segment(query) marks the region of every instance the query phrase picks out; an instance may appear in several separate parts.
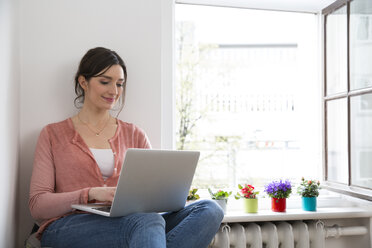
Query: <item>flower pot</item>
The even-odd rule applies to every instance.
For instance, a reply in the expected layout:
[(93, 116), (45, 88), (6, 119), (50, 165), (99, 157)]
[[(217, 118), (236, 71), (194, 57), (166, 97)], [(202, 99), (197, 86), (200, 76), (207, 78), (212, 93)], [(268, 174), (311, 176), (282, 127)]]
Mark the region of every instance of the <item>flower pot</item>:
[(220, 200), (214, 199), (214, 200), (222, 209), (225, 214), (226, 212), (227, 199), (224, 199)]
[(302, 206), (303, 210), (308, 211), (316, 211), (317, 203), (317, 197), (302, 197)]
[(258, 199), (253, 199), (245, 198), (243, 199), (244, 205), (244, 211), (247, 213), (257, 213), (258, 209)]
[(272, 198), (272, 211), (277, 212), (285, 212), (286, 210), (286, 198)]

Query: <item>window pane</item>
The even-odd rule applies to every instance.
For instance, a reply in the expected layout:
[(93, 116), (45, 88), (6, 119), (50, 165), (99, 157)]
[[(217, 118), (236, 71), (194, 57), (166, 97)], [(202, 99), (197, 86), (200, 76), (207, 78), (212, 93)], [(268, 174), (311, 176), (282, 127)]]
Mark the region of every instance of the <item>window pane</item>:
[(272, 179), (286, 178), (296, 180), (304, 176), (316, 179), (321, 177), (321, 141), (320, 84), (317, 79), (317, 16), (311, 14), (278, 12), (216, 7), (176, 5), (176, 70), (177, 84), (176, 107), (177, 149), (196, 149), (201, 151), (201, 158), (194, 179), (194, 186), (203, 187), (236, 187), (237, 183), (249, 183), (261, 185)]
[(372, 86), (372, 67), (370, 62), (372, 58), (372, 1), (358, 0), (353, 0), (350, 5), (350, 80), (351, 78), (350, 84), (351, 90), (365, 87)]
[(328, 95), (347, 91), (347, 20), (346, 5), (326, 17), (326, 68), (327, 66), (326, 78), (327, 86), (326, 84), (327, 94)]
[(372, 137), (372, 94), (368, 94), (364, 95), (358, 96), (351, 98), (351, 154), (352, 184), (355, 185), (365, 187), (372, 188)]
[(327, 101), (326, 105), (327, 117), (327, 157), (328, 179), (330, 181), (338, 182), (348, 184), (348, 159), (347, 120), (347, 103), (346, 99), (339, 99), (337, 100)]

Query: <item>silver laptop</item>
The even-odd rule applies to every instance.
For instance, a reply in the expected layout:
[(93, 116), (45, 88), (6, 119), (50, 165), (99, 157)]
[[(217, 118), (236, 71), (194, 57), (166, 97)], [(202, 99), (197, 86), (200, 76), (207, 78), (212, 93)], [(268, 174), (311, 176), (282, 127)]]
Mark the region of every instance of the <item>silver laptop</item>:
[(113, 202), (110, 206), (99, 204), (73, 204), (72, 208), (110, 217), (118, 217), (140, 212), (164, 212), (177, 211), (183, 208), (185, 205), (187, 197), (193, 178), (198, 161), (200, 152), (196, 151), (155, 150), (153, 149), (128, 149), (126, 153)]

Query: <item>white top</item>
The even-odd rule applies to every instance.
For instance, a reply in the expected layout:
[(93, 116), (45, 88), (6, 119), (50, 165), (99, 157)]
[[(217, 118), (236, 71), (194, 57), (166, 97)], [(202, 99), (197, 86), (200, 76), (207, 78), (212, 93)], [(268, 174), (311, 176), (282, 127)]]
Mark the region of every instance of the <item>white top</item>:
[(111, 149), (101, 149), (89, 148), (95, 159), (101, 171), (101, 173), (104, 179), (105, 180), (110, 177), (111, 177), (114, 171), (114, 155)]

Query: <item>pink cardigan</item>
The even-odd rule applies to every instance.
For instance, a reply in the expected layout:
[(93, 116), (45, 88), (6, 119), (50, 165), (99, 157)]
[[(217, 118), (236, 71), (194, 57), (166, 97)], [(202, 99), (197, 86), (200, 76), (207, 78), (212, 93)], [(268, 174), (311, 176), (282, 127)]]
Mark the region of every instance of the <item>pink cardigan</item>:
[(115, 167), (113, 175), (105, 181), (95, 160), (88, 147), (75, 129), (70, 118), (61, 122), (50, 124), (43, 128), (41, 132), (37, 143), (30, 186), (29, 205), (32, 217), (41, 224), (38, 233), (39, 239), (46, 227), (54, 221), (64, 216), (74, 213), (71, 208), (71, 204), (83, 204), (88, 202), (88, 192), (91, 187), (108, 186), (116, 186), (124, 158), (125, 153), (128, 148), (151, 148), (150, 143), (144, 131), (132, 124), (117, 120), (118, 127), (114, 136), (109, 141), (111, 147), (115, 158)]

